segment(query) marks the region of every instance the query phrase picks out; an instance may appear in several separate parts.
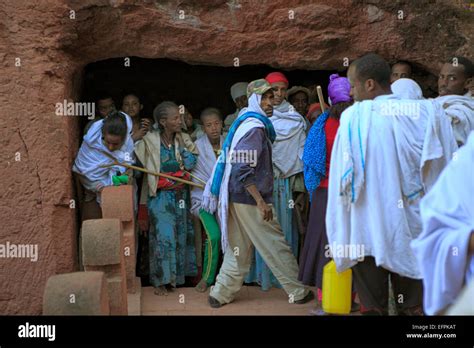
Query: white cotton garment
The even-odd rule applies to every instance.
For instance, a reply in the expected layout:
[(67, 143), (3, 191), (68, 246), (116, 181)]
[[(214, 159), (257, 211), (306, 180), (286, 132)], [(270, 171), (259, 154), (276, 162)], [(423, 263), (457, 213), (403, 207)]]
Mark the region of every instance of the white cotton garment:
[[(419, 214), (419, 200), (430, 188), (435, 178), (452, 157), (457, 148), (449, 123), (439, 107), (430, 100), (403, 100), (392, 94), (379, 96), (373, 100), (358, 102), (343, 112), (331, 156), (326, 223), (329, 245), (348, 250), (352, 247), (356, 250), (363, 250), (365, 256), (374, 256), (377, 265), (403, 276), (420, 280), (421, 274), (416, 260), (409, 243), (421, 233), (421, 220)], [(341, 254), (332, 252), (339, 273), (358, 263), (361, 255), (347, 252)]]
[[(130, 164), (134, 163), (134, 144), (131, 136), (132, 128), (132, 119), (126, 114), (122, 112), (120, 113), (125, 116), (127, 125), (127, 132), (125, 141), (121, 148), (112, 152), (104, 145), (102, 138), (102, 129), (104, 120), (99, 120), (93, 123), (84, 137), (80, 148), (72, 169), (75, 172), (81, 175), (82, 182), (87, 182), (96, 184), (100, 183), (104, 186), (108, 186), (112, 185), (112, 177), (118, 172), (122, 173), (127, 169), (121, 166), (101, 167), (112, 163), (114, 161), (105, 154), (111, 155), (121, 163)], [(100, 204), (100, 196), (98, 193), (97, 200)]]
[[(199, 153), (196, 164), (192, 171), (193, 176), (192, 181), (199, 184), (207, 183), (207, 182), (211, 176), (214, 166), (217, 162), (217, 158), (207, 135), (204, 135), (195, 141), (196, 146)], [(191, 212), (196, 216), (198, 216), (201, 205), (202, 196), (204, 190), (199, 187), (193, 186), (191, 192)], [(221, 134), (220, 141), (220, 148), (222, 148), (224, 138)]]
[(272, 117), (270, 117), (276, 133), (276, 138), (273, 144), (272, 151), (272, 157), (273, 163), (280, 173), (280, 178), (287, 178), (303, 171), (303, 164), (302, 159), (306, 137), (306, 130), (307, 124), (305, 118), (298, 113), (291, 104), (285, 100), (279, 105), (274, 108)]
[[(423, 277), (423, 292), (424, 310), (429, 315), (435, 315), (456, 301), (464, 286), (472, 285), (474, 278), (474, 258), (472, 254), (468, 256), (468, 244), (474, 230), (474, 132), (472, 132), (466, 145), (459, 149), (456, 159), (451, 161), (442, 173), (432, 190), (422, 199), (420, 208), (423, 225), (423, 231), (411, 244)], [(474, 298), (470, 299), (470, 311), (474, 313)], [(469, 308), (464, 308), (466, 312)]]
[(402, 99), (423, 99), (422, 89), (414, 80), (407, 78), (400, 78), (391, 84), (391, 89), (392, 93)]
[(474, 130), (474, 100), (471, 96), (451, 95), (444, 96), (441, 96), (434, 99), (437, 102), (441, 104), (445, 111), (451, 122), (455, 137), (459, 145), (465, 144), (470, 133), (470, 132)]

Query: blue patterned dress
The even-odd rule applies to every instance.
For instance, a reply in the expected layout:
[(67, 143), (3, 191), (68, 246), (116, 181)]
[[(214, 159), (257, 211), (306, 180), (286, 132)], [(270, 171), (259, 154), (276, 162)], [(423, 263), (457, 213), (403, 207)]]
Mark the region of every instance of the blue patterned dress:
[[(155, 197), (148, 197), (148, 207), (151, 226), (149, 239), (150, 261), (150, 282), (155, 287), (169, 284), (173, 286), (185, 284), (185, 276), (197, 276), (197, 270), (193, 224), (189, 210), (190, 206), (190, 196), (188, 186), (178, 189), (158, 189)], [(161, 143), (161, 173), (180, 171), (179, 163), (176, 159), (174, 146), (168, 148)], [(183, 159), (184, 169), (188, 171), (196, 165), (196, 157), (190, 152), (181, 147), (180, 154)]]

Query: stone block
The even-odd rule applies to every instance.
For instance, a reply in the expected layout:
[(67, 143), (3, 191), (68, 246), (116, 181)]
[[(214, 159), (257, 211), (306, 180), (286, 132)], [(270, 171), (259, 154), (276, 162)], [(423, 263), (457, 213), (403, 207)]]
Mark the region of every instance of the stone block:
[(120, 264), (123, 253), (122, 244), (122, 235), (121, 224), (118, 219), (96, 219), (94, 220), (87, 220), (83, 222), (82, 229), (82, 253), (83, 257), (82, 261), (84, 266), (93, 265), (91, 266), (105, 265)]
[(43, 315), (109, 315), (110, 312), (107, 281), (103, 272), (76, 272), (51, 276), (47, 281), (43, 298)]
[(101, 196), (101, 202), (102, 214), (103, 218), (116, 218), (123, 222), (132, 221), (134, 220), (133, 185), (122, 185), (120, 186), (108, 186), (103, 189)]

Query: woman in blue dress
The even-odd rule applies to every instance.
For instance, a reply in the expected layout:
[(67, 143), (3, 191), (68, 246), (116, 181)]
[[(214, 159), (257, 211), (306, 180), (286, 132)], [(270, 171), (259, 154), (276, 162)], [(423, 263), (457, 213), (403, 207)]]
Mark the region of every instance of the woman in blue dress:
[[(150, 251), (150, 282), (153, 286), (156, 295), (165, 295), (178, 285), (184, 284), (186, 276), (197, 276), (197, 270), (192, 217), (189, 211), (190, 205), (189, 187), (179, 182), (161, 177), (147, 175), (142, 193), (147, 196), (147, 203), (150, 225), (149, 245)], [(155, 172), (159, 172), (190, 181), (188, 172), (196, 165), (196, 157), (193, 153), (193, 144), (181, 131), (181, 117), (178, 106), (172, 102), (167, 101), (159, 104), (154, 111), (155, 129), (148, 133), (136, 144), (135, 149), (137, 156), (146, 169)]]

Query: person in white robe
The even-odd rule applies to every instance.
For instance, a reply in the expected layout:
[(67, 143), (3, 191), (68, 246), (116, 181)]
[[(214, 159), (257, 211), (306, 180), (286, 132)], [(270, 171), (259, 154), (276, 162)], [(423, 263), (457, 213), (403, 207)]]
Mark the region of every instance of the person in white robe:
[[(108, 116), (95, 122), (90, 124), (90, 127), (86, 133), (72, 168), (77, 185), (78, 191), (81, 217), (81, 221), (92, 219), (98, 219), (102, 218), (101, 201), (101, 193), (104, 187), (113, 185), (113, 177), (122, 174), (127, 174), (129, 177), (128, 183), (135, 183), (132, 179), (132, 171), (121, 166), (113, 165), (113, 158), (122, 163), (127, 164), (131, 164), (135, 161), (134, 154), (134, 145), (132, 137), (132, 133), (133, 125), (132, 120), (126, 113), (122, 112), (112, 111)], [(79, 243), (79, 248), (78, 252), (80, 269), (83, 270), (82, 259), (82, 243)]]
[(134, 144), (131, 136), (132, 128), (132, 121), (130, 117), (123, 112), (115, 112), (104, 118), (93, 123), (85, 135), (72, 169), (78, 176), (81, 183), (91, 196), (95, 196), (96, 201), (101, 204), (101, 197), (100, 193), (104, 187), (113, 185), (112, 177), (120, 173), (124, 173), (127, 169), (118, 165), (111, 166), (107, 166), (113, 163), (113, 158), (122, 163), (131, 164), (134, 162)]
[(390, 93), (390, 67), (379, 55), (369, 54), (353, 62), (348, 72), (352, 95), (356, 103), (343, 112), (332, 152), (328, 192), (328, 203), (326, 221), (329, 249), (339, 272), (352, 268), (356, 289), (360, 297), (362, 314), (388, 315), (388, 277), (393, 285), (399, 315), (421, 314), (422, 296), (421, 274), (414, 256), (409, 243), (421, 233), (421, 220), (419, 214), (419, 200), (433, 185), (438, 175), (447, 164), (457, 148), (449, 123), (441, 107), (430, 100), (401, 99)]
[(466, 143), (468, 135), (474, 130), (474, 100), (470, 94), (470, 89), (472, 85), (474, 69), (473, 63), (469, 59), (459, 56), (450, 59), (443, 65), (439, 74), (438, 87), (439, 97), (434, 99), (441, 104), (450, 120), (458, 145), (461, 146)]
[[(443, 314), (449, 305), (453, 304), (464, 288), (474, 283), (474, 132), (471, 132), (466, 145), (459, 149), (456, 156), (444, 170), (431, 191), (421, 201), (420, 210), (423, 226), (423, 231), (411, 244), (423, 277), (424, 291), (424, 311), (430, 315)], [(465, 314), (474, 312), (474, 298), (471, 298), (470, 306), (463, 309)]]

